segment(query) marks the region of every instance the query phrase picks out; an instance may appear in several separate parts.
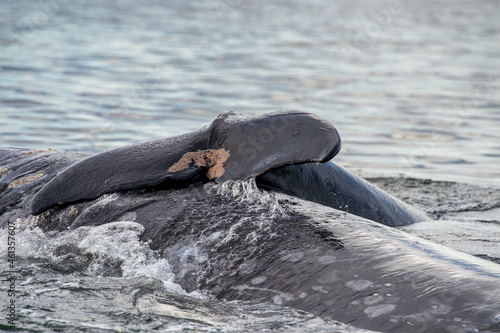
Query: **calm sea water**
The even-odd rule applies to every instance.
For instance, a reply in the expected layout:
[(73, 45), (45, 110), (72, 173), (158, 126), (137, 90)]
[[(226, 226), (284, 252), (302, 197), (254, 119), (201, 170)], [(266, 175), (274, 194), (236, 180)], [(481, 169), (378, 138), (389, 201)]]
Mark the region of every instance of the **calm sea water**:
[(338, 129), (343, 139), (343, 149), (336, 159), (347, 167), (369, 174), (396, 176), (400, 174), (438, 179), (500, 185), (500, 14), (500, 3), (496, 1), (326, 1), (243, 1), (239, 0), (181, 1), (46, 1), (3, 1), (0, 6), (0, 146), (39, 148), (96, 152), (154, 138), (181, 134), (209, 123), (220, 111), (231, 110), (247, 114), (256, 114), (283, 109), (298, 109), (317, 113), (331, 121)]
[[(0, 2), (0, 147), (48, 148), (71, 151), (97, 152), (155, 138), (179, 135), (210, 123), (221, 111), (232, 110), (250, 115), (284, 109), (298, 109), (317, 113), (335, 124), (343, 139), (343, 149), (335, 159), (345, 166), (367, 175), (397, 176), (402, 175), (500, 186), (500, 2), (495, 0), (354, 1), (298, 0), (116, 1), (20, 0)], [(269, 304), (253, 305), (194, 299), (160, 284), (171, 282), (168, 263), (149, 254), (151, 250), (140, 241), (132, 228), (127, 242), (117, 243), (113, 233), (76, 230), (51, 238), (36, 230), (18, 231), (19, 311), (22, 330), (65, 331), (153, 330), (163, 326), (164, 331), (253, 331), (266, 330), (321, 332), (328, 331), (353, 332), (319, 317)], [(440, 211), (473, 210), (484, 207), (483, 188), (474, 190), (456, 185), (432, 191), (417, 185), (396, 186), (406, 197)], [(102, 276), (101, 265), (69, 276), (49, 268), (57, 261), (52, 250), (62, 244), (76, 244), (83, 250), (122, 260), (129, 271), (121, 276)], [(458, 237), (457, 247), (464, 249), (464, 231), (453, 224), (451, 241), (438, 232), (428, 232), (432, 240), (451, 243)], [(496, 239), (495, 229), (485, 229), (486, 222), (467, 235), (471, 240)], [(6, 247), (7, 232), (0, 230), (0, 246)], [(483, 221), (499, 221), (496, 216), (474, 216)], [(0, 260), (0, 272), (7, 272), (7, 261)], [(440, 204), (451, 197), (454, 201), (448, 209)], [(142, 290), (155, 292), (155, 300)], [(489, 237), (477, 236), (478, 229)]]

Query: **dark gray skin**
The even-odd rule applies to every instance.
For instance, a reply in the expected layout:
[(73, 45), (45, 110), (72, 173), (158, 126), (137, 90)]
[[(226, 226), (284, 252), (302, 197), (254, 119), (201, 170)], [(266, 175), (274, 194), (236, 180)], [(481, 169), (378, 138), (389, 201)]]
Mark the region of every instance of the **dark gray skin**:
[(402, 226), (431, 219), (425, 214), (397, 199), (361, 178), (354, 175), (344, 168), (332, 162), (324, 163), (308, 163), (297, 165), (291, 165), (277, 168), (257, 177), (257, 182), (260, 187), (279, 191), (293, 196), (312, 201), (350, 213), (390, 226)]
[(168, 170), (187, 153), (194, 153), (208, 149), (215, 150), (222, 149), (230, 155), (228, 159), (223, 161), (223, 173), (213, 179), (218, 182), (234, 179), (246, 179), (265, 172), (272, 168), (289, 164), (316, 161), (321, 162), (328, 161), (339, 152), (341, 144), (339, 134), (331, 123), (313, 114), (296, 111), (282, 111), (251, 117), (246, 117), (230, 112), (223, 113), (216, 118), (211, 125), (194, 132), (172, 138), (162, 139), (124, 147), (94, 155), (72, 166), (58, 175), (41, 190), (34, 198), (30, 210), (35, 216), (56, 205), (99, 198), (102, 194), (184, 180), (190, 180), (207, 172), (207, 167), (192, 162), (188, 167), (174, 172)]
[(55, 205), (93, 199), (107, 193), (162, 184), (173, 186), (177, 183), (202, 178), (207, 171), (207, 167), (192, 163), (186, 168), (176, 172), (169, 172), (169, 168), (181, 159), (185, 153), (222, 148), (230, 153), (229, 159), (223, 162), (224, 173), (214, 179), (217, 183), (232, 179), (244, 179), (270, 171), (257, 179), (258, 184), (276, 190), (361, 216), (391, 226), (399, 226), (429, 219), (425, 215), (333, 163), (323, 164), (308, 163), (279, 168), (286, 165), (314, 161), (326, 162), (338, 153), (341, 143), (337, 130), (327, 121), (314, 115), (296, 111), (283, 111), (252, 117), (243, 117), (231, 112), (223, 113), (209, 126), (188, 134), (124, 147), (91, 156), (66, 169), (46, 185), (34, 198), (31, 207), (32, 213), (36, 215)]
[[(36, 217), (30, 214), (30, 201), (40, 189), (65, 168), (87, 157), (86, 155), (55, 152), (36, 152), (0, 149), (0, 225), (5, 226), (8, 221), (32, 219), (35, 224), (47, 232), (110, 223), (126, 220), (144, 225), (142, 239), (169, 261), (180, 285), (187, 291), (199, 289), (207, 290), (220, 299), (279, 303), (363, 328), (387, 332), (458, 332), (491, 331), (500, 328), (500, 307), (497, 296), (500, 292), (500, 270), (498, 265), (437, 245), (363, 218), (283, 194), (277, 194), (283, 213), (274, 214), (271, 205), (249, 203), (230, 196), (215, 194), (214, 182), (196, 182), (176, 188), (143, 188), (105, 195), (101, 198), (54, 207)], [(192, 260), (182, 256), (180, 249), (188, 246), (207, 256), (201, 260)], [(69, 258), (86, 255), (73, 248), (60, 248), (53, 257), (74, 251)]]

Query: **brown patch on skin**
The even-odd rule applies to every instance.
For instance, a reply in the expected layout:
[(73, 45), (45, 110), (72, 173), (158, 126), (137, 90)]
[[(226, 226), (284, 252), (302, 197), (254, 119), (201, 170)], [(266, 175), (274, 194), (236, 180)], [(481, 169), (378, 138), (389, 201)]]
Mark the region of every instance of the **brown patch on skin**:
[(230, 156), (230, 150), (227, 151), (222, 148), (217, 150), (209, 150), (206, 155), (207, 159), (210, 163), (209, 171), (208, 169), (207, 173), (207, 177), (210, 179), (221, 177), (225, 171), (224, 164)]
[(204, 167), (208, 168), (206, 175), (208, 179), (213, 179), (219, 177), (223, 175), (225, 171), (224, 166), (224, 162), (228, 159), (230, 155), (230, 151), (226, 151), (226, 150), (222, 148), (217, 150), (211, 149), (201, 150), (197, 152), (189, 152), (184, 154), (178, 162), (177, 162), (168, 169), (169, 172), (177, 172), (190, 168), (189, 164), (195, 163), (196, 167)]
[(20, 155), (28, 156), (27, 155), (37, 154), (39, 153), (52, 151), (52, 150), (50, 147), (49, 149), (37, 150), (30, 151), (24, 152)]
[(16, 188), (25, 184), (31, 183), (40, 178), (44, 176), (44, 174), (43, 173), (39, 173), (39, 174), (27, 176), (16, 180), (10, 183), (8, 187), (11, 188)]
[(79, 212), (77, 208), (73, 207), (72, 206), (69, 213), (67, 214), (71, 216), (73, 215), (74, 216), (78, 215)]
[(9, 173), (10, 170), (7, 168), (0, 168), (0, 176), (4, 175), (8, 173)]

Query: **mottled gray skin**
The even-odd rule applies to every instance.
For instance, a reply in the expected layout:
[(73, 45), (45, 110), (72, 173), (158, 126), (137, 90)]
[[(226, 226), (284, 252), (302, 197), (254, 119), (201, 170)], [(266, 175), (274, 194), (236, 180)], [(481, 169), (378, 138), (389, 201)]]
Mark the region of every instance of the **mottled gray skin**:
[(274, 169), (258, 177), (256, 182), (263, 188), (276, 190), (294, 196), (309, 200), (390, 226), (403, 226), (418, 222), (430, 220), (428, 216), (385, 192), (363, 179), (354, 175), (344, 168), (332, 162), (324, 163), (308, 163), (297, 165), (291, 165)]
[[(500, 328), (500, 307), (497, 296), (500, 292), (500, 270), (498, 265), (437, 245), (375, 222), (311, 202), (278, 193), (282, 212), (269, 204), (251, 203), (225, 195), (215, 194), (214, 183), (195, 183), (188, 187), (172, 188), (139, 189), (105, 195), (99, 199), (55, 207), (35, 217), (30, 214), (30, 203), (36, 192), (62, 170), (87, 156), (55, 152), (32, 153), (16, 150), (0, 150), (0, 226), (18, 218), (32, 222), (46, 231), (64, 230), (125, 220), (140, 223), (146, 229), (140, 237), (168, 260), (180, 285), (188, 291), (199, 289), (207, 290), (220, 299), (273, 302), (344, 322), (362, 328), (387, 332), (457, 332), (492, 331)], [(8, 186), (21, 178), (38, 174), (44, 176), (17, 186)], [(185, 256), (186, 247), (204, 256), (195, 257)]]
[(289, 164), (316, 161), (321, 162), (330, 160), (339, 152), (341, 144), (339, 134), (331, 123), (313, 114), (297, 111), (281, 111), (250, 117), (244, 117), (233, 112), (225, 112), (218, 116), (211, 125), (191, 133), (170, 138), (162, 139), (124, 147), (94, 155), (66, 169), (46, 185), (34, 198), (31, 207), (32, 214), (36, 215), (56, 205), (98, 198), (103, 194), (118, 191), (157, 185), (164, 183), (174, 183), (180, 180), (190, 180), (202, 175), (207, 169), (192, 163), (189, 168), (174, 172), (169, 172), (169, 168), (179, 161), (185, 153), (211, 149), (224, 149), (230, 153), (229, 159), (224, 162), (225, 173), (215, 179), (216, 183), (232, 179), (245, 179), (263, 173), (272, 168)]

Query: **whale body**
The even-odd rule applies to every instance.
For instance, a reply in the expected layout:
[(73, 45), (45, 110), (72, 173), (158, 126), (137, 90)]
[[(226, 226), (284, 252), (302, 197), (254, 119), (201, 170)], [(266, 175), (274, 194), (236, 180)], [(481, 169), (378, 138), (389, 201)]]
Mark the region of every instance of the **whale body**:
[(341, 144), (340, 136), (334, 126), (327, 121), (312, 114), (296, 111), (282, 111), (251, 117), (244, 117), (233, 112), (221, 113), (211, 125), (194, 132), (172, 138), (162, 139), (124, 147), (94, 155), (84, 159), (64, 170), (46, 184), (34, 197), (31, 204), (31, 211), (35, 216), (54, 206), (84, 200), (95, 199), (106, 193), (158, 185), (171, 186), (195, 181), (199, 178), (220, 182), (245, 179), (260, 175), (257, 179), (259, 185), (323, 204), (391, 226), (400, 226), (428, 220), (427, 216), (333, 163), (306, 163), (308, 162), (327, 162), (339, 152)]
[[(0, 150), (2, 175), (0, 179), (0, 225), (5, 226), (14, 219), (33, 220), (38, 227), (49, 233), (125, 220), (139, 223), (145, 227), (140, 238), (170, 262), (177, 282), (187, 291), (205, 290), (220, 299), (269, 302), (291, 307), (367, 329), (388, 332), (469, 332), (493, 330), (499, 327), (500, 306), (495, 295), (499, 294), (500, 269), (496, 264), (440, 246), (378, 223), (329, 207), (273, 191), (277, 201), (269, 205), (264, 199), (255, 203), (232, 193), (246, 193), (235, 183), (194, 182), (188, 186), (137, 189), (106, 194), (99, 198), (56, 207), (34, 217), (30, 213), (30, 201), (44, 185), (61, 170), (88, 156), (58, 152), (37, 152), (18, 150)], [(180, 255), (187, 248), (204, 255), (194, 260)], [(255, 183), (246, 186), (259, 191)]]
[[(291, 117), (287, 128), (296, 128), (297, 116), (319, 130), (329, 144), (322, 147), (323, 139), (311, 145), (316, 148), (307, 152), (308, 143), (299, 138), (310, 135), (300, 130), (287, 133), (285, 141), (260, 147), (264, 163), (254, 166), (257, 155), (249, 154), (231, 166), (229, 158), (221, 149), (236, 156), (245, 156), (244, 152), (237, 152), (242, 139), (241, 129), (256, 131), (251, 122), (238, 117), (220, 126), (218, 135), (206, 128), (185, 136), (128, 147), (96, 155), (0, 148), (0, 227), (5, 228), (9, 222), (18, 219), (30, 221), (45, 232), (50, 233), (123, 221), (138, 223), (145, 227), (140, 238), (170, 263), (176, 280), (186, 291), (203, 290), (220, 299), (268, 302), (291, 307), (367, 329), (388, 332), (466, 332), (493, 331), (500, 328), (500, 306), (496, 296), (500, 291), (500, 267), (496, 264), (432, 243), (387, 226), (408, 224), (428, 217), (331, 162), (321, 163), (337, 153), (340, 146), (338, 134), (324, 123), (303, 113), (285, 113), (278, 116)], [(134, 169), (142, 159), (152, 162), (151, 169)], [(293, 149), (278, 149), (286, 144), (303, 149), (298, 155)], [(168, 154), (158, 157), (165, 147), (172, 147), (175, 156)], [(218, 143), (199, 143), (198, 138), (207, 136)], [(270, 119), (265, 115), (254, 119), (265, 125)], [(181, 255), (187, 250), (202, 254), (196, 257)], [(153, 179), (157, 172), (166, 177), (160, 181)], [(113, 167), (124, 166), (125, 173)]]

